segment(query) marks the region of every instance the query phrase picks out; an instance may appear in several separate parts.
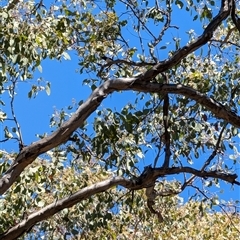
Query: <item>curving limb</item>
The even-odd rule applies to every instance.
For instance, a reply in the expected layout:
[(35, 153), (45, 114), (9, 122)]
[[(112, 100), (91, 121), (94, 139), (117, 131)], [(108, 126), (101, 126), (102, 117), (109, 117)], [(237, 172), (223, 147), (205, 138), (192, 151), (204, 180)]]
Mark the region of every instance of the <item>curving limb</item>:
[(50, 135), (28, 146), (23, 148), (16, 158), (13, 164), (10, 168), (0, 180), (0, 194), (2, 194), (9, 188), (24, 169), (24, 168), (30, 164), (41, 154), (46, 152), (62, 143), (66, 142), (74, 131), (89, 117), (91, 113), (95, 111), (100, 104), (106, 97), (108, 95), (115, 91), (124, 90), (133, 90), (143, 92), (159, 93), (163, 95), (167, 93), (183, 95), (195, 101), (210, 110), (215, 114), (217, 118), (223, 119), (226, 121), (239, 128), (240, 126), (240, 116), (237, 116), (233, 111), (227, 110), (224, 106), (203, 94), (189, 87), (178, 84), (164, 84), (140, 82), (135, 78), (121, 78), (113, 80), (108, 80), (99, 87), (95, 89), (88, 99), (84, 102), (70, 119), (63, 124), (60, 128)]
[(237, 14), (236, 11), (236, 4), (235, 0), (232, 0), (232, 4), (231, 17), (233, 22), (235, 26), (239, 32), (240, 34), (240, 19)]
[(97, 108), (106, 97), (115, 91), (123, 90), (122, 91), (130, 90), (142, 92), (166, 94), (180, 94), (195, 101), (210, 110), (218, 118), (222, 119), (238, 128), (240, 127), (240, 117), (236, 115), (233, 111), (226, 109), (223, 105), (201, 93), (189, 87), (179, 84), (165, 84), (151, 83), (151, 81), (159, 74), (169, 69), (177, 64), (189, 54), (204, 45), (210, 40), (213, 33), (220, 24), (224, 20), (231, 14), (231, 0), (222, 0), (222, 5), (220, 10), (216, 17), (211, 21), (200, 37), (193, 42), (177, 51), (172, 57), (164, 61), (158, 63), (150, 69), (140, 76), (129, 78), (120, 78), (112, 80), (108, 80), (98, 87), (93, 92), (89, 97), (78, 109), (69, 120), (64, 123), (60, 128), (50, 135), (22, 149), (19, 153), (11, 167), (6, 171), (0, 181), (0, 194), (3, 194), (10, 187), (25, 168), (27, 166), (33, 162), (39, 155), (67, 141), (71, 135)]
[(44, 207), (44, 208), (31, 214), (27, 217), (21, 222), (17, 224), (0, 235), (0, 239), (8, 240), (17, 238), (37, 223), (46, 219), (60, 211), (65, 208), (68, 208), (81, 201), (87, 199), (92, 196), (98, 193), (103, 192), (115, 186), (121, 186), (130, 190), (134, 190), (146, 188), (146, 194), (148, 198), (148, 204), (153, 212), (158, 215), (159, 221), (163, 220), (160, 212), (155, 211), (152, 207), (156, 194), (154, 191), (154, 186), (156, 179), (165, 175), (170, 175), (184, 173), (190, 173), (196, 176), (206, 178), (218, 178), (223, 180), (232, 184), (240, 185), (240, 182), (236, 181), (236, 174), (230, 174), (220, 173), (216, 171), (200, 171), (193, 168), (187, 167), (161, 168), (151, 168), (151, 166), (147, 166), (144, 171), (138, 178), (134, 180), (126, 179), (122, 177), (113, 177), (108, 179), (84, 188), (73, 194)]

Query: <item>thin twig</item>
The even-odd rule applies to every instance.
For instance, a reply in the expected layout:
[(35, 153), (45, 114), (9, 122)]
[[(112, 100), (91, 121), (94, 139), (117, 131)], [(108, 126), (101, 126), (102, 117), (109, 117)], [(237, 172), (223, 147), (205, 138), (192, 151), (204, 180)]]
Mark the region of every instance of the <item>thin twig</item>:
[[(169, 95), (167, 94), (166, 93), (164, 97), (163, 112), (163, 116), (164, 128), (164, 132), (165, 150), (165, 157), (164, 162), (162, 166), (164, 168), (170, 167), (169, 166), (170, 158), (171, 154), (170, 147), (170, 134), (168, 130), (169, 126), (169, 117), (168, 113), (169, 109)], [(165, 83), (168, 84), (169, 82), (166, 75), (164, 74), (161, 75), (165, 78)]]
[(217, 141), (216, 146), (214, 150), (205, 163), (202, 168), (201, 171), (204, 171), (207, 166), (209, 165), (216, 155), (220, 147), (220, 145), (223, 133), (226, 128), (226, 127), (228, 123), (225, 123), (223, 127), (222, 128)]
[[(240, 233), (239, 229), (236, 227), (234, 223), (233, 223), (231, 218), (225, 210), (221, 205), (218, 205), (219, 209), (220, 207), (221, 209), (226, 215), (229, 219), (232, 225), (237, 231), (238, 232)], [(212, 204), (213, 202), (213, 200), (206, 195), (203, 191), (199, 189), (199, 187), (192, 185), (192, 187), (196, 189), (207, 199), (211, 201)]]
[(24, 146), (21, 132), (20, 126), (17, 120), (14, 109), (15, 92), (16, 82), (16, 80), (12, 80), (12, 86), (9, 90), (11, 95), (11, 101), (10, 103), (12, 116), (17, 128), (18, 133), (19, 149), (21, 150), (23, 147)]

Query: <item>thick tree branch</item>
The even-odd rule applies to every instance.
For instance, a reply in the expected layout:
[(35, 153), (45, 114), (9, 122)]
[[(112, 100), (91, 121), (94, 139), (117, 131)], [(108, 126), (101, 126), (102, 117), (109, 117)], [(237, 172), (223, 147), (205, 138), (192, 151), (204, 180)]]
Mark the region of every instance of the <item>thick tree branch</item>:
[(66, 142), (71, 135), (89, 116), (99, 105), (105, 97), (105, 91), (100, 87), (90, 95), (90, 96), (79, 108), (71, 118), (67, 121), (57, 130), (52, 134), (36, 142), (35, 142), (28, 146), (23, 148), (16, 158), (14, 163), (1, 179), (0, 182), (0, 194), (3, 194), (13, 183), (21, 173), (25, 167), (32, 163), (39, 155), (46, 152), (62, 143)]
[(93, 92), (86, 102), (81, 105), (75, 114), (56, 131), (52, 134), (22, 149), (12, 166), (10, 168), (0, 180), (0, 194), (3, 194), (13, 183), (25, 168), (35, 160), (37, 156), (57, 146), (62, 143), (66, 142), (71, 135), (100, 104), (104, 98), (115, 90), (135, 90), (143, 92), (156, 92), (181, 94), (194, 100), (201, 104), (213, 112), (218, 117), (223, 119), (237, 127), (240, 127), (240, 118), (234, 113), (225, 109), (222, 105), (200, 93), (190, 88), (180, 85), (161, 85), (154, 83), (145, 83), (150, 81), (160, 73), (165, 71), (178, 63), (190, 53), (207, 43), (212, 37), (213, 33), (223, 20), (225, 20), (231, 13), (232, 5), (232, 0), (222, 0), (222, 5), (218, 14), (209, 24), (201, 36), (193, 42), (177, 51), (170, 59), (158, 63), (144, 74), (134, 78), (120, 78), (113, 81), (107, 81)]
[(191, 53), (207, 43), (212, 37), (214, 32), (221, 23), (231, 14), (232, 6), (232, 0), (223, 0), (220, 2), (222, 2), (220, 10), (216, 17), (213, 18), (213, 19), (208, 25), (201, 36), (199, 37), (193, 42), (188, 45), (185, 46), (174, 53), (172, 57), (164, 61), (162, 61), (157, 64), (152, 68), (147, 71), (146, 73), (142, 74), (141, 80), (146, 81), (150, 81), (160, 73), (165, 71), (171, 68), (176, 65), (184, 58)]
[(190, 87), (180, 84), (169, 84), (149, 83), (137, 81), (136, 81), (132, 84), (131, 89), (133, 90), (141, 92), (158, 93), (163, 94), (167, 93), (178, 94), (182, 95), (190, 99), (194, 100), (199, 104), (205, 107), (213, 113), (217, 118), (222, 119), (229, 123), (238, 128), (240, 128), (240, 116), (236, 115), (237, 114), (229, 109), (228, 109), (220, 103), (215, 100), (196, 90)]
[(62, 209), (71, 207), (77, 203), (83, 200), (87, 199), (91, 196), (98, 193), (103, 192), (117, 185), (121, 185), (125, 187), (131, 186), (131, 181), (120, 177), (114, 177), (98, 183), (88, 187), (86, 187), (77, 192), (70, 196), (66, 197), (51, 204), (29, 215), (26, 219), (21, 222), (0, 235), (0, 239), (8, 240), (12, 239), (16, 239), (25, 233), (29, 229), (37, 223), (46, 219), (52, 216), (56, 213), (62, 210)]
[[(130, 189), (140, 189), (147, 188), (151, 190), (150, 187), (153, 186), (157, 178), (162, 177), (166, 175), (170, 175), (184, 173), (190, 173), (203, 178), (217, 178), (223, 180), (232, 184), (240, 185), (240, 182), (236, 182), (237, 174), (230, 174), (220, 173), (216, 171), (203, 171), (188, 167), (161, 168), (151, 168), (149, 165), (140, 176), (135, 180), (131, 180), (120, 177), (114, 177), (84, 188), (70, 196), (66, 197), (51, 204), (31, 214), (24, 220), (0, 235), (0, 239), (8, 240), (9, 239), (16, 239), (37, 223), (46, 219), (52, 216), (65, 208), (71, 207), (77, 203), (90, 197), (98, 193), (103, 192), (113, 187), (118, 185)], [(151, 196), (149, 200), (153, 200)]]
[(159, 93), (163, 95), (167, 93), (180, 94), (195, 101), (210, 110), (218, 118), (223, 119), (236, 127), (240, 128), (240, 117), (236, 115), (233, 111), (227, 110), (223, 105), (201, 93), (189, 87), (179, 84), (168, 84), (148, 83), (140, 81), (136, 78), (120, 78), (113, 80), (108, 80), (99, 87), (95, 89), (88, 99), (83, 103), (72, 117), (67, 121), (56, 131), (52, 134), (28, 146), (23, 148), (16, 158), (15, 162), (0, 180), (0, 194), (3, 194), (13, 183), (21, 173), (25, 167), (32, 163), (39, 155), (67, 141), (73, 132), (89, 117), (91, 113), (95, 111), (105, 97), (115, 91), (124, 90), (133, 90), (143, 92)]
[(185, 167), (159, 168), (153, 168), (150, 166), (146, 167), (145, 166), (145, 171), (141, 174), (137, 180), (135, 185), (131, 186), (131, 189), (135, 189), (136, 190), (144, 188), (148, 188), (154, 184), (157, 178), (162, 177), (166, 175), (171, 175), (183, 173), (189, 173), (194, 175), (197, 177), (205, 178), (205, 179), (209, 178), (213, 178), (220, 179), (229, 183), (239, 185), (240, 187), (240, 182), (236, 180), (238, 176), (236, 175), (238, 174), (229, 174), (221, 172), (216, 171), (207, 171), (199, 170), (189, 167)]
[[(205, 171), (197, 170), (193, 168), (189, 167), (176, 167), (168, 169), (165, 174), (168, 175), (170, 175), (182, 173), (190, 173), (198, 177), (205, 178), (213, 178), (220, 179), (229, 183), (239, 185), (240, 187), (240, 182), (236, 180), (238, 176), (236, 175), (238, 174), (228, 174), (216, 171)], [(160, 169), (156, 169), (155, 175), (159, 176), (158, 175), (163, 171)]]

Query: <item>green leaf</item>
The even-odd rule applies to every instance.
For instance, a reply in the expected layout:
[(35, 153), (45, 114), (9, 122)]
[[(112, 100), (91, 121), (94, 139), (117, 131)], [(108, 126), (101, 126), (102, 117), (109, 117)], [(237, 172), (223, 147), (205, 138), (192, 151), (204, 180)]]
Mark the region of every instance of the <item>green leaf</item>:
[(66, 52), (63, 52), (62, 54), (64, 59), (67, 60), (71, 60), (71, 59), (70, 55)]
[(1, 111), (0, 112), (0, 121), (3, 122), (7, 117), (6, 113), (5, 113)]
[(37, 67), (40, 73), (42, 73), (42, 67), (43, 66), (39, 65)]
[(7, 13), (3, 11), (2, 13), (1, 11), (1, 15), (2, 17), (7, 19), (8, 17), (8, 13)]
[(51, 92), (50, 85), (50, 83), (48, 82), (45, 88), (47, 95), (49, 96)]
[(43, 201), (40, 201), (36, 202), (36, 205), (39, 207), (43, 207), (45, 204), (45, 202)]
[(193, 21), (196, 21), (198, 19), (198, 15), (195, 15), (193, 19)]
[(143, 159), (144, 158), (144, 154), (142, 152), (138, 152), (137, 155), (140, 159)]
[(9, 42), (9, 45), (12, 46), (13, 46), (15, 42), (14, 39), (11, 38)]
[(32, 98), (33, 92), (31, 89), (28, 93), (28, 98)]
[(181, 9), (182, 9), (184, 5), (182, 1), (178, 0), (176, 0), (175, 4)]
[(12, 133), (10, 133), (7, 126), (4, 128), (5, 138), (11, 139), (9, 138), (13, 138), (13, 137)]
[(230, 154), (229, 157), (229, 159), (234, 160), (238, 159), (237, 158), (237, 156), (236, 155)]

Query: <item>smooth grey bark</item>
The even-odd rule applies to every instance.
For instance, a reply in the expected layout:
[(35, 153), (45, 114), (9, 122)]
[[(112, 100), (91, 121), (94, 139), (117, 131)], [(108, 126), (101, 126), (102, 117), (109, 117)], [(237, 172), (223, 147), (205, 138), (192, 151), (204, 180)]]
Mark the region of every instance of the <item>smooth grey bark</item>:
[[(5, 193), (16, 180), (25, 168), (29, 165), (41, 154), (67, 141), (71, 135), (98, 107), (107, 96), (112, 93), (120, 90), (124, 91), (129, 90), (164, 94), (168, 93), (175, 94), (179, 94), (191, 99), (204, 106), (218, 118), (223, 119), (234, 126), (240, 129), (240, 117), (216, 101), (197, 91), (187, 86), (179, 84), (166, 84), (152, 83), (151, 81), (158, 75), (178, 64), (189, 54), (206, 44), (212, 37), (214, 32), (221, 23), (230, 15), (233, 4), (233, 0), (222, 0), (222, 4), (218, 14), (209, 24), (203, 32), (203, 34), (193, 42), (180, 49), (170, 58), (158, 63), (143, 74), (139, 76), (131, 78), (120, 78), (106, 81), (102, 85), (95, 89), (89, 97), (78, 109), (69, 120), (64, 123), (60, 128), (50, 135), (28, 146), (23, 148), (17, 156), (14, 162), (0, 180), (0, 194)], [(132, 189), (140, 189), (148, 186), (147, 184), (164, 174), (175, 174), (183, 172), (188, 172), (200, 177), (216, 177), (233, 184), (239, 184), (236, 180), (236, 174), (222, 174), (215, 172), (210, 172), (200, 171), (190, 168), (167, 168), (149, 169), (153, 172), (148, 177), (140, 176), (139, 180), (143, 182), (133, 182), (120, 177), (109, 179), (86, 188), (82, 189), (78, 192), (70, 196), (49, 205), (39, 211), (32, 214), (26, 219), (1, 235), (0, 238), (5, 239), (14, 239), (24, 233), (32, 226), (38, 222), (51, 216), (64, 208), (69, 207), (86, 198), (100, 192), (105, 191), (113, 186), (120, 185)]]
[(82, 104), (69, 120), (64, 123), (61, 127), (52, 134), (22, 149), (11, 166), (0, 180), (0, 194), (3, 194), (10, 187), (25, 168), (27, 166), (33, 162), (39, 155), (67, 141), (71, 135), (97, 108), (103, 100), (107, 96), (115, 91), (124, 90), (133, 90), (143, 92), (152, 92), (165, 93), (180, 94), (190, 98), (203, 105), (215, 114), (219, 118), (223, 119), (237, 127), (240, 127), (240, 117), (233, 112), (227, 110), (224, 106), (203, 94), (187, 86), (170, 84), (168, 85), (163, 85), (155, 83), (151, 83), (150, 81), (159, 74), (176, 65), (190, 53), (204, 45), (210, 40), (214, 32), (224, 19), (225, 20), (230, 14), (233, 2), (232, 0), (222, 0), (222, 4), (219, 12), (209, 24), (204, 31), (202, 35), (193, 42), (177, 51), (171, 58), (157, 64), (140, 76), (132, 78), (120, 78), (113, 80), (109, 80), (104, 83), (93, 91), (89, 98)]
[(145, 171), (137, 178), (133, 180), (126, 179), (122, 177), (112, 177), (108, 179), (84, 188), (73, 194), (46, 206), (40, 210), (35, 212), (31, 214), (24, 220), (0, 235), (0, 239), (8, 240), (11, 239), (15, 239), (25, 233), (29, 229), (37, 223), (46, 219), (52, 216), (56, 213), (66, 208), (71, 207), (77, 203), (90, 197), (98, 193), (106, 191), (111, 188), (115, 186), (121, 186), (132, 190), (136, 190), (145, 188), (149, 188), (149, 186), (154, 186), (156, 179), (162, 176), (175, 174), (186, 173), (190, 173), (196, 176), (201, 177), (205, 177), (218, 178), (232, 184), (240, 185), (240, 182), (236, 181), (237, 175), (235, 174), (230, 174), (220, 173), (216, 171), (207, 171), (197, 170), (193, 168), (189, 167), (158, 168), (147, 167)]

